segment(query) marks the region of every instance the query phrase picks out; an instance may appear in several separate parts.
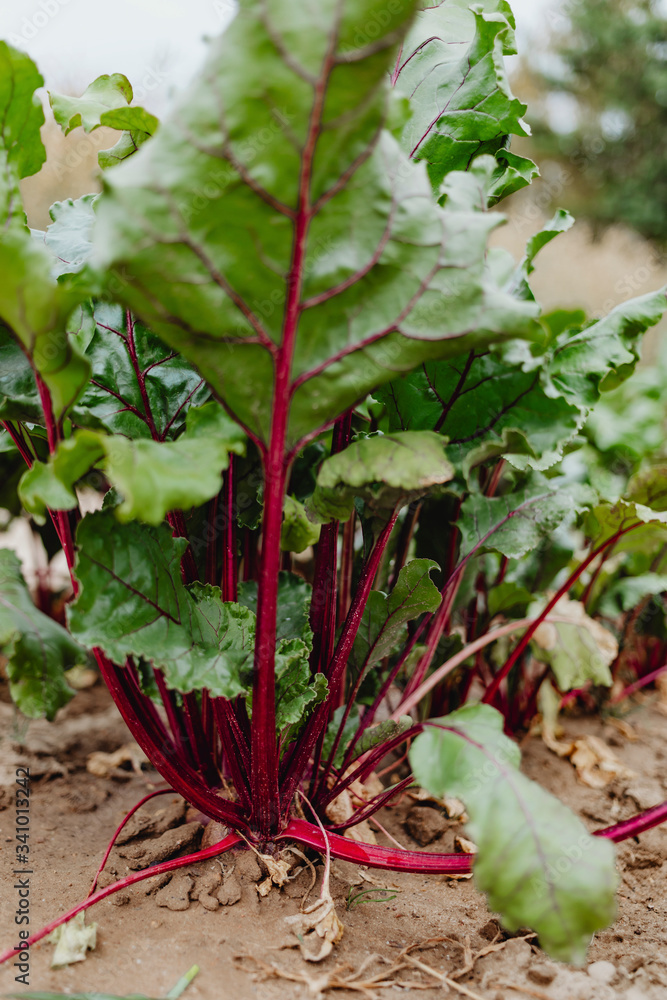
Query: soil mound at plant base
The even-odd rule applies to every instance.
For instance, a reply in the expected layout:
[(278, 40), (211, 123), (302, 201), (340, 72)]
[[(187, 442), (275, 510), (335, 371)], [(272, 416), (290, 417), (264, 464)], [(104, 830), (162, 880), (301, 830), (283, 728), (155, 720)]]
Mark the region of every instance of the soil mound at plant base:
[[(297, 914), (313, 880), (309, 867), (298, 859), (296, 877), (262, 897), (256, 889), (267, 877), (261, 862), (250, 850), (237, 850), (166, 877), (157, 876), (95, 906), (86, 920), (98, 923), (98, 945), (85, 961), (57, 971), (49, 968), (53, 947), (40, 942), (31, 955), (30, 988), (62, 992), (105, 991), (161, 996), (195, 962), (202, 967), (195, 983), (201, 997), (218, 1000), (222, 981), (227, 995), (244, 1000), (260, 996), (280, 1000), (308, 995), (308, 981), (334, 982), (334, 971), (347, 964), (350, 977), (361, 969), (361, 980), (390, 969), (406, 947), (440, 938), (411, 951), (407, 968), (394, 974), (396, 982), (434, 984), (419, 993), (427, 1000), (443, 996), (440, 981), (412, 961), (446, 976), (485, 1000), (522, 995), (542, 994), (555, 1000), (661, 1000), (667, 996), (667, 831), (660, 827), (618, 847), (618, 866), (622, 879), (617, 922), (592, 941), (587, 970), (577, 970), (549, 961), (526, 934), (508, 939), (470, 880), (381, 872), (333, 861), (330, 889), (346, 931), (331, 956), (316, 967), (303, 961), (282, 918)], [(153, 771), (138, 775), (129, 770), (126, 780), (88, 776), (79, 745), (50, 758), (61, 771), (56, 778), (46, 769), (34, 777), (31, 813), (34, 860), (32, 925), (36, 928), (85, 896), (112, 832), (128, 810), (160, 781)], [(536, 737), (524, 743), (524, 770), (573, 808), (590, 828), (624, 819), (636, 812), (637, 779), (617, 780), (603, 789), (591, 789), (580, 783), (572, 763), (555, 755)], [(564, 720), (568, 740), (593, 734), (608, 743), (627, 768), (641, 774), (643, 782), (662, 786), (667, 740), (664, 718), (648, 704), (634, 708), (630, 720), (638, 739), (631, 742), (609, 723), (586, 717)], [(129, 873), (129, 861), (120, 853), (162, 842), (164, 835), (219, 839), (222, 828), (204, 828), (186, 812), (184, 802), (174, 794), (153, 799), (130, 820), (100, 882)], [(51, 728), (55, 747), (59, 733), (73, 717), (86, 723), (81, 737), (87, 749), (112, 751), (130, 739), (119, 716), (110, 724), (109, 697), (101, 687), (87, 714), (78, 714), (80, 694)], [(409, 816), (416, 810), (439, 812), (406, 797), (397, 809), (383, 811), (382, 824), (406, 849), (421, 846), (410, 834)], [(447, 819), (446, 828), (425, 850), (447, 851), (462, 826)], [(96, 791), (97, 804), (84, 814), (75, 807), (81, 785)], [(12, 885), (12, 856), (4, 850), (0, 854), (0, 876), (5, 886)], [(4, 907), (0, 928), (5, 945), (14, 937), (13, 915)], [(12, 987), (11, 968), (5, 967), (0, 987), (4, 993)], [(316, 900), (323, 868), (317, 863), (317, 881), (307, 900)], [(2, 813), (5, 828), (11, 813)], [(118, 744), (109, 745), (112, 730)]]

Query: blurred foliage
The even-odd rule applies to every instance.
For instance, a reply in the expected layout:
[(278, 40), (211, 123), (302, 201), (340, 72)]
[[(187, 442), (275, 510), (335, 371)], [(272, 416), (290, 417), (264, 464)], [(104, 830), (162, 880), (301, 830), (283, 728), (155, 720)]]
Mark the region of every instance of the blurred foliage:
[[(542, 114), (532, 118), (537, 146), (546, 155), (556, 159), (576, 175), (564, 199), (572, 210), (600, 225), (624, 223), (664, 248), (667, 241), (667, 11), (661, 0), (585, 0), (565, 6), (566, 12), (554, 19), (550, 57), (532, 65), (530, 72), (542, 95)], [(572, 117), (572, 130), (563, 134), (563, 123), (556, 123), (554, 110)]]

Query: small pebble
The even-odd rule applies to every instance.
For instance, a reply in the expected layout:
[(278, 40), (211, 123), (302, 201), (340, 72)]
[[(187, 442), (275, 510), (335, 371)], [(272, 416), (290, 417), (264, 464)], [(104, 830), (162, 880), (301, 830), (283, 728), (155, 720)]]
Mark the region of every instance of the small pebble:
[(533, 982), (540, 985), (548, 985), (553, 981), (556, 975), (556, 969), (546, 964), (537, 964), (528, 969), (527, 973), (527, 977)]
[(609, 984), (616, 974), (616, 968), (611, 962), (602, 960), (593, 963), (587, 968), (588, 975), (598, 983)]

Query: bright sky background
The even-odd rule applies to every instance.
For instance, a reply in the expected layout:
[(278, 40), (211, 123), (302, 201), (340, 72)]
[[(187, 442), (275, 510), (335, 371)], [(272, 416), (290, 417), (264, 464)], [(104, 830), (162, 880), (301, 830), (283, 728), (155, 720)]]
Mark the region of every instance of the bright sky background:
[[(106, 0), (0, 0), (0, 37), (27, 51), (36, 62), (49, 88), (80, 94), (93, 79), (104, 73), (123, 72), (128, 76), (135, 89), (135, 101), (159, 113), (163, 112), (169, 95), (183, 86), (199, 65), (203, 51), (202, 36), (217, 34), (229, 18), (233, 0), (115, 0), (111, 3)], [(546, 8), (559, 8), (565, 0), (514, 0), (513, 5), (520, 28), (519, 45), (527, 45), (532, 32), (540, 28)]]

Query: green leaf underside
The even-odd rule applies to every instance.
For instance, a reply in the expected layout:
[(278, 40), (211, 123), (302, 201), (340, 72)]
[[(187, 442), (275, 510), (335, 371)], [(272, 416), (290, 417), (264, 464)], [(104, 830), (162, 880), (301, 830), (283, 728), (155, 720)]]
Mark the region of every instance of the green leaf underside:
[(551, 532), (569, 517), (581, 510), (589, 498), (585, 490), (580, 491), (576, 488), (558, 489), (538, 474), (534, 474), (529, 485), (503, 497), (489, 498), (480, 494), (470, 494), (462, 505), (461, 516), (457, 523), (462, 535), (461, 555), (466, 555), (479, 546), (480, 550), (494, 550), (509, 558), (519, 558), (537, 547), (544, 536)]
[(305, 506), (294, 497), (286, 496), (284, 505), (281, 535), (281, 551), (301, 553), (310, 546), (316, 544), (320, 536), (320, 525), (312, 523), (307, 515)]
[(322, 520), (347, 520), (352, 513), (355, 498), (361, 498), (376, 512), (391, 512), (397, 505), (401, 506), (422, 495), (433, 487), (450, 481), (454, 475), (454, 468), (445, 456), (443, 439), (430, 432), (401, 432), (390, 435), (377, 435), (358, 439), (341, 452), (327, 459), (320, 467), (310, 509)]
[(14, 553), (6, 549), (0, 549), (0, 649), (8, 659), (6, 668), (12, 700), (25, 715), (31, 718), (46, 717), (52, 721), (58, 709), (67, 703), (75, 693), (66, 682), (65, 671), (87, 661), (87, 652), (68, 634), (65, 629), (35, 607), (21, 572), (20, 562)]
[(138, 519), (158, 526), (169, 511), (199, 506), (217, 495), (222, 485), (221, 473), (228, 466), (230, 452), (241, 454), (245, 451), (244, 436), (216, 402), (210, 402), (200, 409), (192, 409), (188, 412), (186, 432), (176, 442), (158, 442), (150, 440), (130, 440), (120, 435), (111, 436), (90, 430), (77, 431), (72, 437), (62, 442), (46, 464), (36, 462), (23, 478), (20, 487), (20, 495), (25, 508), (38, 519), (44, 520), (47, 510), (73, 509), (79, 503), (73, 486), (94, 467), (99, 466), (124, 499), (116, 509), (116, 516), (123, 521)]
[[(410, 101), (413, 113), (403, 132), (402, 145), (411, 156), (426, 161), (431, 182), (436, 190), (449, 171), (466, 169), (476, 155), (502, 150), (509, 134), (528, 136), (529, 130), (521, 119), (526, 107), (512, 95), (502, 57), (515, 52), (514, 21), (510, 6), (505, 0), (486, 0), (472, 9), (468, 0), (440, 0), (419, 13), (407, 37), (398, 59), (396, 90)], [(521, 176), (530, 162), (517, 157), (511, 163), (512, 176), (504, 180), (504, 188), (515, 190), (527, 183)]]
[(188, 588), (181, 582), (180, 561), (187, 543), (182, 539), (174, 538), (167, 526), (151, 527), (135, 523), (119, 524), (110, 509), (83, 518), (77, 532), (78, 557), (76, 572), (82, 591), (67, 611), (72, 634), (88, 647), (99, 646), (114, 662), (123, 663), (128, 656), (142, 656), (163, 672), (169, 687), (184, 692), (207, 688), (212, 695), (231, 698), (246, 692), (250, 678), (254, 638), (254, 615), (246, 608), (230, 602), (222, 602), (218, 588), (196, 583)]
[[(96, 262), (123, 276), (119, 294), (168, 343), (183, 352), (203, 372), (216, 393), (257, 437), (267, 439), (273, 392), (272, 353), (286, 330), (285, 308), (296, 276), (302, 279), (291, 381), (291, 418), (287, 441), (293, 444), (325, 424), (378, 385), (424, 361), (511, 336), (534, 336), (535, 306), (509, 297), (485, 269), (485, 239), (500, 219), (435, 207), (423, 167), (412, 165), (383, 127), (386, 115), (389, 68), (414, 5), (401, 4), (386, 12), (384, 34), (366, 46), (357, 28), (375, 10), (371, 0), (345, 0), (336, 15), (333, 3), (301, 5), (297, 24), (292, 4), (279, 0), (265, 6), (254, 0), (244, 0), (235, 21), (212, 47), (208, 62), (172, 115), (137, 155), (107, 176), (97, 209)], [(292, 261), (295, 226), (306, 220), (303, 259)], [(309, 180), (307, 205), (299, 181), (305, 161)]]
[(473, 867), (476, 883), (488, 896), (490, 908), (500, 913), (510, 932), (527, 925), (536, 930), (542, 947), (554, 958), (583, 965), (591, 935), (614, 920), (615, 910), (614, 894), (617, 880), (614, 867), (614, 849), (610, 841), (589, 835), (580, 821), (563, 804), (519, 772), (520, 751), (503, 733), (503, 716), (488, 706), (471, 705), (435, 722), (440, 728), (429, 727), (414, 742), (409, 755), (416, 780), (436, 796), (454, 795), (464, 802), (470, 818), (466, 830), (479, 849)]
[(52, 222), (44, 233), (37, 231), (31, 232), (34, 238), (42, 241), (53, 258), (52, 273), (55, 278), (63, 274), (78, 273), (84, 266), (92, 252), (92, 230), (95, 218), (93, 207), (98, 196), (91, 193), (76, 200), (70, 199), (54, 203), (49, 210)]
[(355, 672), (371, 667), (380, 662), (400, 644), (404, 637), (406, 623), (425, 613), (433, 613), (441, 603), (441, 594), (430, 578), (430, 570), (440, 568), (432, 559), (414, 559), (401, 569), (396, 584), (388, 596), (380, 591), (372, 591), (365, 609), (348, 663)]

